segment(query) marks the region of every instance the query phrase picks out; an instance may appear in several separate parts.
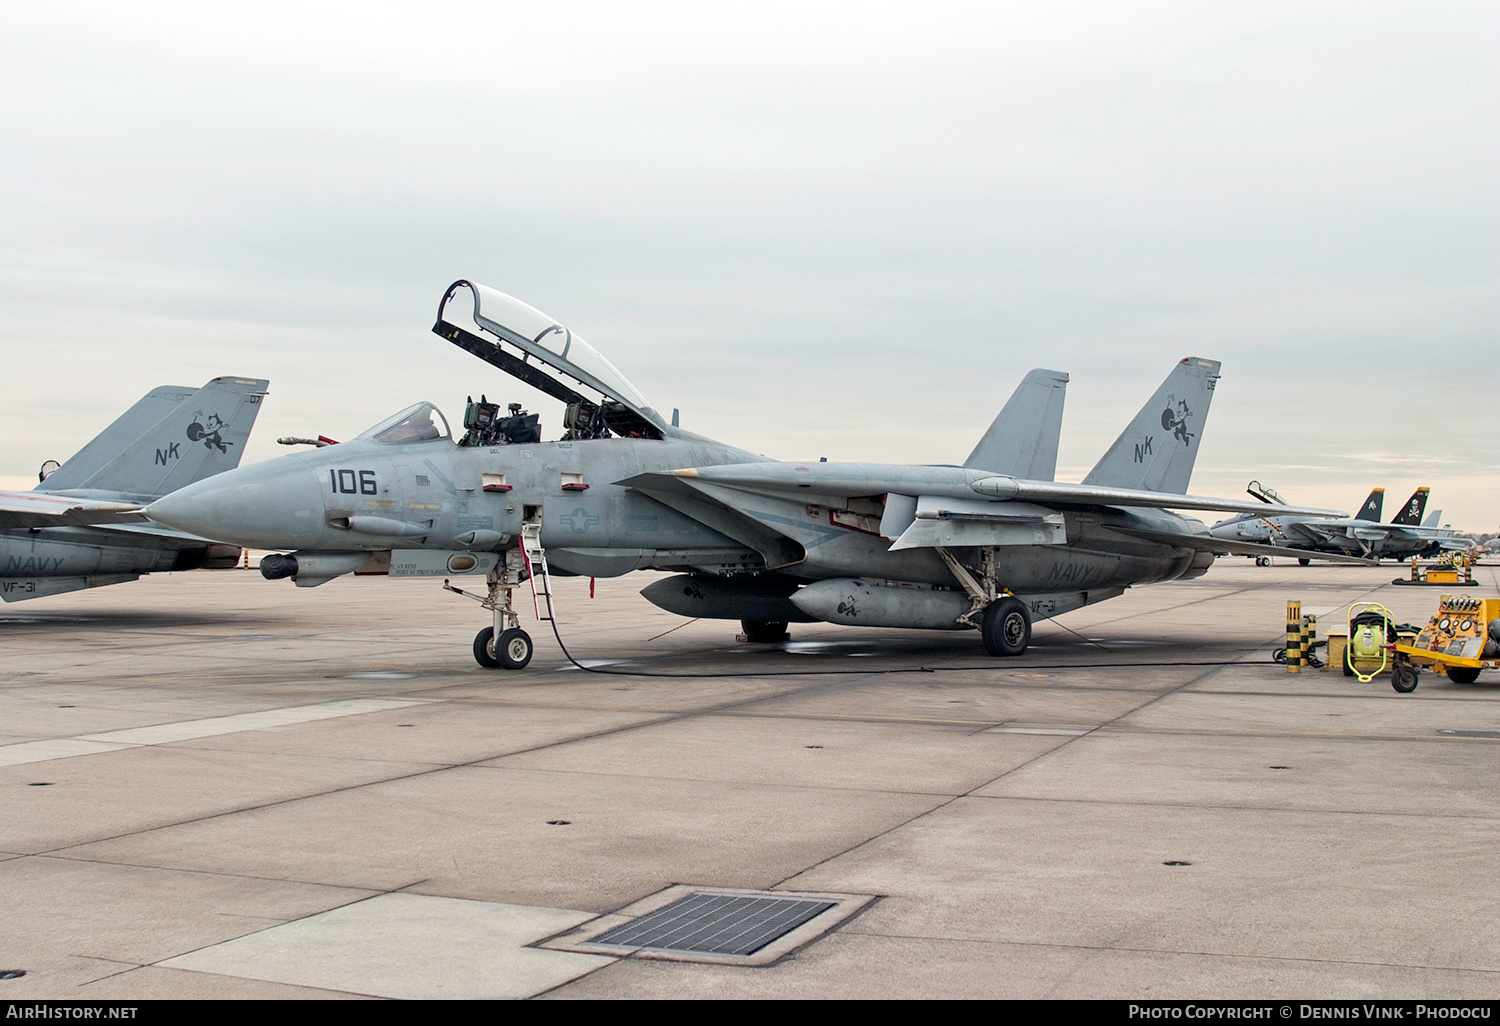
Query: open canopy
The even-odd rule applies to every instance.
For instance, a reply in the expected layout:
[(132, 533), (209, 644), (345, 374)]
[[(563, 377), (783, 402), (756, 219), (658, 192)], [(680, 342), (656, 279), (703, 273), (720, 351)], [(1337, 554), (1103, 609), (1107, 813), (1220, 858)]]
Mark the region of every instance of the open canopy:
[(592, 388), (608, 398), (623, 405), (659, 428), (666, 424), (630, 381), (599, 352), (556, 320), (512, 296), (486, 286), (460, 280), (449, 289), (439, 313), (441, 324), (444, 310), (460, 288), (468, 288), (474, 296), (473, 321), (483, 330), (515, 346), (530, 356)]

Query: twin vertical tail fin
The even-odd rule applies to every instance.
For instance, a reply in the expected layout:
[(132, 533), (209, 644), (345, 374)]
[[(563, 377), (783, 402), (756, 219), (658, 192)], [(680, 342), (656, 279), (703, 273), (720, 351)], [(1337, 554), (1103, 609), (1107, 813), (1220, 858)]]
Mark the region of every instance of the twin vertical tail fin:
[(154, 389), (38, 486), (37, 491), (100, 491), (143, 498), (154, 498), (238, 465), (269, 383), (265, 379), (222, 377), (213, 379), (196, 391), (168, 386)]
[(1374, 488), (1354, 518), (1378, 523), (1382, 514), (1384, 488)]
[(964, 464), (968, 468), (984, 470), (1030, 480), (1051, 481), (1055, 476), (1066, 387), (1069, 380), (1067, 373), (1040, 369), (1029, 371)]
[(1181, 361), (1084, 480), (1082, 484), (1186, 494), (1221, 364), (1217, 361), (1189, 357)]
[(35, 490), (41, 492), (52, 492), (82, 488), (86, 481), (196, 392), (192, 386), (160, 386), (148, 393), (56, 470), (49, 474)]
[(1420, 526), (1429, 494), (1429, 487), (1419, 487), (1405, 504), (1402, 510), (1390, 523), (1403, 526)]

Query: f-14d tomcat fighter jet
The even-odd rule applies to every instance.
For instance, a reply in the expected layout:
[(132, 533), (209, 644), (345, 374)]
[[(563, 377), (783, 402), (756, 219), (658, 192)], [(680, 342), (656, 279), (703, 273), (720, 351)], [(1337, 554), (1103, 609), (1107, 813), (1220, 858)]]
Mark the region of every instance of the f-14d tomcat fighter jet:
[(152, 520), (239, 544), (294, 551), (262, 560), (262, 574), (308, 587), (352, 571), (400, 574), (486, 572), (494, 623), (475, 639), (474, 656), (482, 666), (524, 667), (533, 649), (512, 608), (512, 590), (541, 570), (607, 578), (646, 568), (678, 573), (644, 588), (646, 598), (679, 615), (740, 620), (750, 640), (781, 640), (790, 621), (952, 629), (976, 628), (993, 655), (1018, 655), (1027, 648), (1032, 622), (1118, 595), (1130, 585), (1199, 576), (1220, 552), (1261, 552), (1267, 547), (1212, 540), (1205, 526), (1169, 509), (1259, 511), (1260, 503), (1192, 497), (1185, 493), (1220, 365), (1210, 360), (1183, 359), (1081, 485), (1053, 481), (1067, 375), (1045, 370), (1030, 371), (962, 466), (778, 462), (683, 430), (660, 415), (604, 357), (556, 320), (494, 289), (459, 280), (444, 294), (434, 332), (567, 404), (562, 439), (544, 443), (536, 414), (472, 400), (458, 441), (437, 409), (426, 402), (401, 411), (353, 440), (247, 467), (166, 496), (146, 509)]
[(1354, 518), (1311, 518), (1290, 514), (1275, 502), (1257, 514), (1244, 514), (1216, 523), (1209, 531), (1216, 538), (1265, 544), (1281, 549), (1280, 555), (1296, 556), (1305, 566), (1313, 556), (1330, 552), (1361, 556), (1374, 561), (1384, 558), (1407, 559), (1413, 556), (1429, 556), (1444, 551), (1466, 551), (1470, 546), (1469, 540), (1457, 538), (1455, 531), (1437, 526), (1441, 511), (1437, 511), (1424, 522), (1422, 518), (1430, 490), (1422, 486), (1404, 504), (1401, 512), (1388, 523), (1380, 522), (1384, 488), (1374, 488)]
[(215, 378), (199, 389), (166, 385), (152, 390), (65, 463), (44, 463), (39, 484), (30, 492), (0, 492), (0, 599), (17, 601), (131, 581), (149, 572), (235, 567), (240, 549), (145, 522), (139, 507), (180, 487), (237, 467), (269, 382), (232, 376)]

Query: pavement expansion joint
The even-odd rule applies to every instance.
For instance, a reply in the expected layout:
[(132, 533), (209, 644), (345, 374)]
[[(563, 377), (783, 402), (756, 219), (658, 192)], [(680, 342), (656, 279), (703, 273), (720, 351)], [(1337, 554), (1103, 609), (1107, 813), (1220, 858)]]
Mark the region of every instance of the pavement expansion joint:
[(270, 982), (402, 999), (513, 999), (535, 996), (617, 960), (613, 955), (537, 949), (534, 942), (593, 918), (588, 912), (399, 893), (387, 893), (155, 963), (164, 967)]

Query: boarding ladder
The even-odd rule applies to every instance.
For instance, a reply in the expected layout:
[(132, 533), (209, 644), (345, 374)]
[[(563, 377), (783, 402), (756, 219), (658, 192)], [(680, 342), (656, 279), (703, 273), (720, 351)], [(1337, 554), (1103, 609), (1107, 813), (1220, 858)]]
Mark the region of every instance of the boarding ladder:
[[(540, 541), (541, 525), (540, 520), (523, 522), (520, 537), (520, 547), (527, 564), (536, 615), (539, 621), (552, 621), (552, 598), (550, 590), (550, 579), (544, 550)], [(548, 611), (545, 617), (541, 612), (541, 606), (544, 601)], [(542, 581), (540, 594), (537, 587), (538, 580)]]

